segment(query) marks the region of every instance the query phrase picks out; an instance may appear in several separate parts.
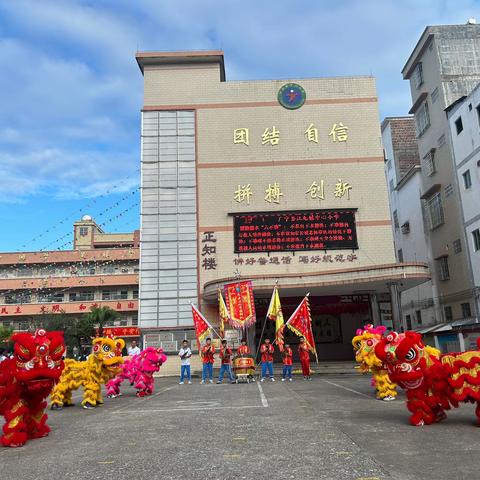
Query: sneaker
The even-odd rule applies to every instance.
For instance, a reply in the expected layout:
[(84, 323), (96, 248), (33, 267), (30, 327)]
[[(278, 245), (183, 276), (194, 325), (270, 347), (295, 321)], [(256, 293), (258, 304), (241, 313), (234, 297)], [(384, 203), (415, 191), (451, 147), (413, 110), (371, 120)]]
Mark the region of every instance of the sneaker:
[(180, 381), (179, 384), (179, 385), (183, 385), (184, 383), (184, 381)]
[(294, 380), (291, 378), (289, 378), (289, 381), (292, 382)]
[(395, 397), (390, 395), (385, 397), (381, 400), (386, 401), (391, 401), (395, 400)]
[(62, 410), (63, 408), (63, 406), (59, 404), (52, 404), (50, 408), (52, 410)]
[(205, 384), (205, 380), (203, 380), (199, 383), (201, 384)]
[(275, 382), (275, 381), (274, 377), (272, 377), (269, 379), (273, 382)]
[(222, 384), (222, 382), (220, 381), (215, 382), (218, 384)]
[(310, 376), (306, 378), (308, 379), (306, 380), (311, 381), (312, 379), (312, 377)]
[(261, 378), (260, 382), (264, 382), (265, 378)]
[(188, 383), (190, 385), (193, 383), (189, 380)]
[(213, 384), (213, 380), (211, 379), (209, 379), (209, 381), (212, 385)]
[(115, 394), (109, 394), (108, 393), (107, 398), (111, 398), (113, 399), (117, 397), (117, 395)]
[(284, 382), (285, 382), (285, 378), (282, 378), (281, 381)]
[(82, 407), (85, 409), (94, 409), (95, 407), (95, 406), (88, 402), (86, 402)]

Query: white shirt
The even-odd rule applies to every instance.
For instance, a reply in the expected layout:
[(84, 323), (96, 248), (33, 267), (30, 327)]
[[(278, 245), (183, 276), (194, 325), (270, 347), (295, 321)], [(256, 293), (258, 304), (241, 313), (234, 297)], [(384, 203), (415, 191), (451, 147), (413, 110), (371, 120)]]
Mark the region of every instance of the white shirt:
[(185, 348), (182, 347), (179, 352), (178, 355), (181, 357), (186, 354), (187, 354), (187, 357), (185, 358), (181, 358), (181, 365), (190, 365), (190, 358), (192, 354), (191, 350), (189, 347)]
[(135, 347), (129, 347), (127, 350), (129, 356), (132, 356), (140, 353), (141, 351), (139, 347), (137, 346)]

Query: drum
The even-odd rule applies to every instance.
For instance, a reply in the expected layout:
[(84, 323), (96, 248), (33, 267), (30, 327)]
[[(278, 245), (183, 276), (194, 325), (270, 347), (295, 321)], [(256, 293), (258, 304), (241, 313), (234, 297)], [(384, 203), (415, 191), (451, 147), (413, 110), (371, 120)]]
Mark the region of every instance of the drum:
[(241, 368), (254, 368), (254, 362), (253, 357), (249, 356), (245, 356), (243, 357), (236, 357), (233, 362), (234, 369)]

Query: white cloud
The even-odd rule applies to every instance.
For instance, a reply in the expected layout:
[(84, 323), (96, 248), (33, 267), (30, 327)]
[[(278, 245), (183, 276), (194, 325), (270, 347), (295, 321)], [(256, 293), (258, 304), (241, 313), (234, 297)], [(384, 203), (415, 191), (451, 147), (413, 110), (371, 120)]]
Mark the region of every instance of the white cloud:
[(142, 78), (134, 59), (134, 50), (178, 50), (224, 48), (228, 79), (285, 78), (310, 76), (372, 74), (377, 78), (382, 115), (402, 115), (408, 111), (410, 104), (408, 84), (401, 79), (400, 70), (426, 24), (463, 23), (478, 11), (478, 3), (472, 0), (378, 0), (325, 2), (274, 0), (269, 1), (247, 0), (240, 2), (179, 0), (98, 0), (94, 2), (83, 0), (28, 0), (0, 1), (0, 72), (0, 90), (2, 109), (0, 120), (0, 201), (14, 201), (35, 194), (47, 194), (61, 198), (93, 197), (139, 167), (139, 114), (142, 92)]

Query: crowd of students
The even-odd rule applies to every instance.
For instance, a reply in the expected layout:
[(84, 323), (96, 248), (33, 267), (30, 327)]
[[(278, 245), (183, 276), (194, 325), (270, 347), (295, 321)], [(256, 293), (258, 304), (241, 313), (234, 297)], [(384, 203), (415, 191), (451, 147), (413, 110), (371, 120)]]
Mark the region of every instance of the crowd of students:
[[(225, 374), (231, 383), (235, 383), (235, 377), (232, 368), (232, 360), (234, 356), (233, 348), (229, 346), (227, 340), (222, 340), (219, 353), (221, 361), (221, 365), (218, 378), (216, 384), (222, 384)], [(213, 383), (213, 371), (214, 357), (216, 352), (215, 347), (212, 343), (211, 338), (207, 338), (205, 343), (200, 351), (203, 365), (202, 370), (202, 377), (201, 384), (209, 383)], [(261, 382), (265, 381), (267, 374), (271, 381), (275, 382), (273, 367), (273, 357), (275, 348), (268, 337), (260, 347), (261, 359)], [(181, 360), (180, 385), (187, 383), (191, 385), (191, 372), (190, 361), (192, 354), (188, 341), (184, 340), (178, 354)], [(306, 342), (304, 337), (300, 337), (300, 342), (298, 347), (298, 351), (302, 368), (302, 373), (305, 380), (311, 380), (310, 369), (310, 350)], [(280, 351), (283, 363), (282, 381), (292, 381), (293, 350), (289, 344), (285, 344)], [(236, 356), (251, 356), (251, 351), (245, 339), (242, 339), (241, 344), (237, 349)]]

